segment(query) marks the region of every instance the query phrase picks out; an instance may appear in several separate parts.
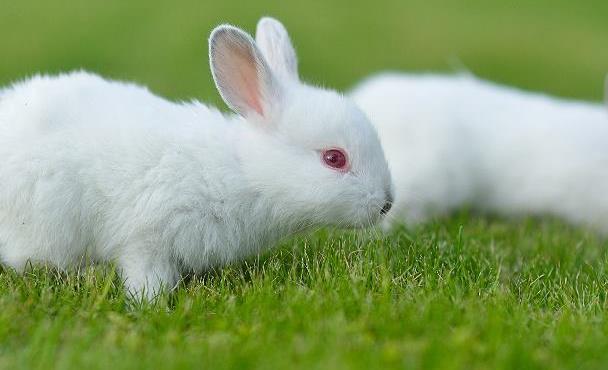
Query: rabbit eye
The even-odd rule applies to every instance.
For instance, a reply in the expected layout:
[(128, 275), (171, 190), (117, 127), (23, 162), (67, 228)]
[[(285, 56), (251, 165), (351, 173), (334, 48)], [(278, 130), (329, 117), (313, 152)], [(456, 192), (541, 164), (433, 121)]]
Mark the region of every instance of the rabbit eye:
[(331, 149), (327, 149), (322, 152), (322, 159), (325, 164), (330, 168), (342, 171), (347, 171), (349, 167), (348, 159), (344, 151), (340, 149), (333, 148)]

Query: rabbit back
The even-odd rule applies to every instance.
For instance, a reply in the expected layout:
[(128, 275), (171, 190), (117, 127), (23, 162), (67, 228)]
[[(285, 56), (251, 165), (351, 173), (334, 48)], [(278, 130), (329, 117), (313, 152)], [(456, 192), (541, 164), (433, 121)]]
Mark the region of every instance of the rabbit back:
[[(192, 222), (193, 234), (204, 227), (207, 234), (217, 233), (210, 221), (215, 199), (230, 199), (229, 192), (238, 192), (240, 178), (225, 169), (236, 169), (236, 158), (228, 150), (234, 124), (219, 113), (199, 104), (176, 104), (154, 96), (144, 88), (135, 85), (108, 81), (91, 74), (80, 72), (56, 77), (36, 77), (7, 89), (0, 101), (0, 178), (4, 179), (0, 192), (0, 251), (5, 262), (19, 268), (28, 260), (50, 262), (63, 268), (80, 261), (85, 256), (94, 260), (107, 260), (119, 255), (132, 238), (157, 238), (159, 246), (174, 245), (183, 222)], [(164, 235), (154, 235), (153, 230), (162, 230)], [(175, 227), (167, 227), (168, 220), (173, 220)], [(205, 233), (199, 233), (197, 238), (204, 238)]]
[(353, 97), (363, 108), (376, 126), (381, 137), (397, 189), (394, 218), (416, 221), (448, 212), (465, 205), (484, 211), (509, 215), (518, 214), (551, 214), (563, 217), (573, 222), (600, 225), (601, 229), (608, 229), (608, 148), (608, 112), (599, 104), (556, 98), (544, 94), (528, 92), (477, 79), (468, 75), (423, 75), (389, 74), (369, 79), (353, 91)]

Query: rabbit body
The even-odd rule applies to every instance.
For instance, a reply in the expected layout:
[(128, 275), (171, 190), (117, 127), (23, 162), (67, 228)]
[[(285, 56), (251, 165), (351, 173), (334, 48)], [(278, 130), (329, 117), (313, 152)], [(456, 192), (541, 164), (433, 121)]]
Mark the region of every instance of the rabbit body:
[[(327, 225), (358, 227), (377, 221), (392, 191), (387, 164), (374, 128), (354, 103), (334, 92), (301, 84), (294, 68), (281, 68), (287, 54), (291, 64), (296, 60), (286, 32), (278, 21), (266, 18), (257, 25), (263, 52), (249, 35), (231, 26), (219, 26), (210, 37), (210, 60), (215, 82), (225, 102), (240, 115), (226, 115), (199, 103), (175, 103), (163, 99), (134, 84), (106, 80), (83, 71), (53, 77), (37, 76), (4, 89), (0, 98), (0, 261), (20, 270), (30, 261), (54, 265), (64, 269), (84, 262), (115, 261), (129, 291), (138, 297), (153, 297), (163, 287), (172, 288), (182, 274), (229, 263), (260, 252), (291, 233)], [(336, 150), (349, 152), (348, 171), (334, 168), (323, 162), (328, 149), (335, 160)], [(263, 55), (271, 51), (275, 54), (270, 65)]]
[(258, 139), (252, 128), (200, 104), (175, 104), (156, 97), (140, 86), (106, 81), (94, 75), (81, 72), (57, 77), (37, 77), (12, 88), (0, 102), (0, 177), (3, 181), (0, 191), (0, 251), (3, 261), (19, 269), (29, 260), (47, 262), (65, 268), (81, 261), (85, 255), (96, 262), (117, 259), (129, 266), (131, 284), (139, 285), (151, 268), (173, 282), (180, 268), (197, 269), (228, 262), (256, 252), (290, 230), (282, 225), (282, 214), (262, 192), (247, 186), (239, 164), (239, 143)]
[(354, 89), (351, 96), (367, 114), (378, 130), (395, 184), (395, 204), (387, 220), (415, 223), (447, 213), (465, 205), (479, 211), (506, 215), (547, 214), (561, 217), (573, 223), (590, 225), (608, 233), (608, 109), (599, 104), (557, 98), (503, 86), (478, 79), (469, 75), (411, 75), (394, 73), (370, 78)]

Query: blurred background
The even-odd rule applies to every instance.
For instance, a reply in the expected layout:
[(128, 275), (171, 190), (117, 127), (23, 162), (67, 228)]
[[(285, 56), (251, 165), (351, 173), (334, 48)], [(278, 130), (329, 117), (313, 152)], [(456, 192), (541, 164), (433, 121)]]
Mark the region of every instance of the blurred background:
[(136, 0), (54, 1), (0, 0), (0, 86), (38, 72), (53, 73), (75, 69), (87, 69), (112, 78), (132, 80), (148, 86), (156, 93), (175, 99), (195, 98), (217, 104), (221, 102), (213, 86), (207, 60), (207, 37), (215, 25), (228, 21), (254, 34), (257, 19), (267, 14), (280, 19), (289, 30), (299, 55), (300, 73), (304, 80), (340, 89), (348, 88), (365, 76), (380, 70), (427, 71), (454, 71), (465, 68), (479, 76), (499, 82), (568, 97), (601, 100), (603, 96), (603, 82), (608, 69), (608, 0), (580, 1), (562, 0), (508, 1), (473, 0), (469, 1), (395, 0), (355, 1), (350, 0), (268, 1), (185, 0), (169, 1)]

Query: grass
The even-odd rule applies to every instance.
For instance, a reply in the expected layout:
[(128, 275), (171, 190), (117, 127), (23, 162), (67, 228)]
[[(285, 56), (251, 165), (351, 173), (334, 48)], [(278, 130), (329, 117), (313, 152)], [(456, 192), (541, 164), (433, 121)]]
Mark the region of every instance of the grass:
[[(462, 213), (409, 232), (404, 227), (386, 235), (326, 230), (289, 240), (255, 260), (187, 280), (176, 292), (151, 305), (130, 306), (111, 265), (65, 274), (37, 267), (23, 276), (0, 267), (0, 369), (245, 368), (363, 369), (376, 368), (453, 369), (596, 369), (608, 366), (608, 241), (555, 220), (504, 220)], [(226, 20), (252, 30), (259, 15), (279, 16), (290, 29), (300, 55), (302, 75), (307, 79), (343, 89), (358, 79), (378, 69), (449, 70), (460, 63), (485, 78), (559, 95), (600, 100), (604, 75), (608, 70), (608, 4), (604, 1), (571, 2), (563, 0), (524, 2), (455, 2), (387, 0), (357, 3), (350, 1), (269, 2), (133, 1), (49, 2), (27, 1), (0, 3), (0, 84), (37, 72), (86, 68), (113, 77), (138, 81), (173, 99), (197, 98), (219, 104), (207, 69), (205, 37), (214, 25)]]
[(0, 368), (46, 368), (51, 363), (57, 368), (243, 368), (297, 368), (360, 369), (396, 367), (454, 369), (572, 368), (583, 369), (603, 368), (608, 363), (606, 298), (608, 256), (606, 244), (592, 235), (552, 221), (498, 221), (463, 216), (437, 222), (413, 233), (401, 229), (383, 237), (348, 232), (324, 231), (287, 242), (277, 250), (243, 264), (189, 280), (175, 293), (154, 304), (130, 308), (112, 268), (89, 269), (79, 274), (64, 275), (38, 268), (24, 277), (5, 270), (0, 277)]

